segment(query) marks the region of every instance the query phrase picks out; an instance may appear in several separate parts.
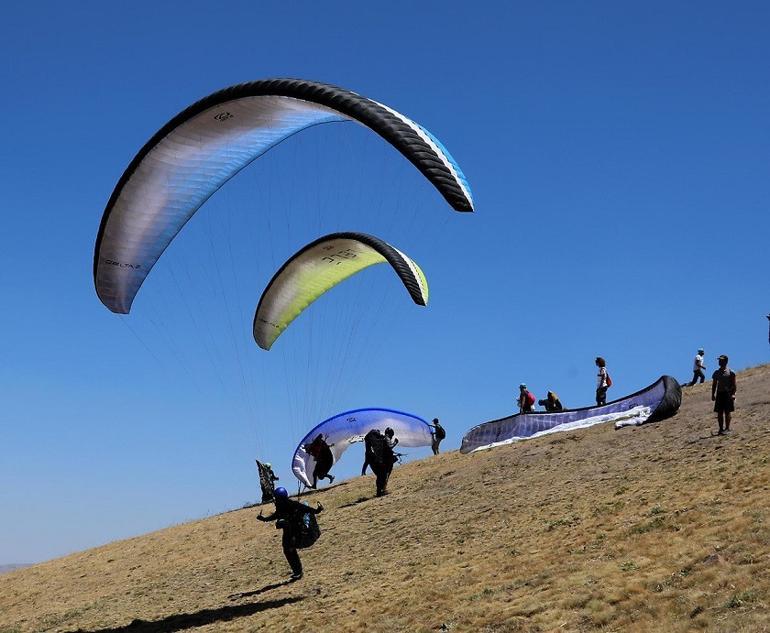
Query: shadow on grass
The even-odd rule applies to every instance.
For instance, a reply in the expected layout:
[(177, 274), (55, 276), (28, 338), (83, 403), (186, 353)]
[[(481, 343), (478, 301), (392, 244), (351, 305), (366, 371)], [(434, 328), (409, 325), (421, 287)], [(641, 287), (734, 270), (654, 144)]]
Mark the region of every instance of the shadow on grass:
[(374, 497), (359, 497), (357, 500), (344, 504), (338, 507), (343, 508), (352, 507), (364, 502), (368, 501)]
[(261, 588), (251, 591), (232, 594), (228, 596), (229, 600), (233, 601), (261, 594), (275, 589), (284, 586), (291, 584), (296, 581), (288, 578), (287, 580), (272, 584), (267, 585)]
[[(91, 630), (79, 629), (71, 633), (172, 633), (206, 625), (233, 620), (237, 618), (249, 616), (267, 610), (298, 602), (305, 598), (301, 597), (289, 597), (273, 600), (201, 610), (193, 613), (172, 615), (156, 621), (148, 621), (136, 619), (127, 625), (110, 628)], [(267, 591), (266, 587), (261, 591)]]
[[(302, 497), (311, 496), (325, 492), (331, 490), (344, 487), (350, 484), (349, 480), (336, 483), (330, 484), (322, 488), (316, 488), (316, 489), (304, 487), (300, 495), (295, 498), (299, 499)], [(319, 482), (319, 486), (322, 482)]]
[(704, 441), (709, 440), (717, 439), (727, 437), (724, 435), (720, 435), (715, 432), (710, 432), (710, 435), (699, 436), (696, 438), (692, 438), (685, 441), (685, 445), (690, 445), (699, 443)]

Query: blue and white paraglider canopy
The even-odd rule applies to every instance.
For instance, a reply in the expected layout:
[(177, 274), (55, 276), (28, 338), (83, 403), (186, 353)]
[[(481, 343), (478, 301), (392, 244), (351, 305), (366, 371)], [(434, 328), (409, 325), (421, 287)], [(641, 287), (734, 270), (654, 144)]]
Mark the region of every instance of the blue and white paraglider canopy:
[(312, 474), (315, 467), (315, 459), (304, 448), (321, 434), (331, 450), (335, 464), (347, 448), (353, 444), (363, 442), (364, 436), (372, 429), (384, 430), (388, 427), (393, 428), (395, 437), (399, 439), (399, 446), (410, 447), (430, 446), (432, 441), (431, 426), (422, 418), (405, 412), (382, 408), (361, 408), (340, 413), (325, 420), (312, 429), (300, 442), (294, 454), (292, 462), (292, 471), (299, 481), (309, 487), (312, 483)]
[(193, 215), (218, 189), (245, 167), (275, 146), (297, 133), (314, 126), (334, 122), (355, 121), (380, 136), (414, 165), (456, 211), (473, 211), (473, 200), (468, 182), (456, 162), (438, 139), (420, 125), (388, 106), (345, 89), (323, 83), (294, 79), (268, 79), (232, 86), (216, 92), (193, 104), (166, 123), (137, 153), (119, 180), (106, 206), (96, 239), (93, 270), (95, 287), (100, 300), (113, 312), (127, 314), (143, 282), (162, 254)]

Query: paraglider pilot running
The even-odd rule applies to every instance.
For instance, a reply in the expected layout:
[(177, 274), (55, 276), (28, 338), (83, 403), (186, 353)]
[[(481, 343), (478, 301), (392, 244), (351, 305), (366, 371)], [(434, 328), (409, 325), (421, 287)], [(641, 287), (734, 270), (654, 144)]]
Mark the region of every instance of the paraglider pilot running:
[(328, 479), (330, 484), (336, 479), (329, 472), (333, 465), (334, 461), (330, 446), (326, 441), (321, 433), (310, 443), (303, 447), (306, 452), (313, 457), (315, 461), (315, 465), (313, 473), (313, 482), (311, 488), (316, 488), (319, 479)]
[(274, 493), (275, 511), (267, 516), (263, 516), (261, 510), (256, 519), (265, 522), (276, 520), (276, 529), (283, 529), (282, 544), (284, 554), (292, 570), (291, 580), (298, 580), (302, 578), (303, 572), (302, 564), (296, 549), (310, 547), (320, 535), (320, 530), (315, 519), (315, 515), (323, 511), (323, 507), (320, 503), (314, 508), (289, 498), (288, 493), (284, 487), (277, 487)]

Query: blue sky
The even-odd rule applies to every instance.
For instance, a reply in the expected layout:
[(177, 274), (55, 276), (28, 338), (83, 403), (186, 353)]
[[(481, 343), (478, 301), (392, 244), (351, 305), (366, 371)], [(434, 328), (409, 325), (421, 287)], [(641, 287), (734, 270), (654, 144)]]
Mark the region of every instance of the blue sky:
[[(254, 457), (274, 462), (284, 482), (295, 443), (312, 425), (341, 410), (366, 406), (392, 407), (444, 420), (451, 449), (471, 425), (512, 411), (517, 383), (525, 380), (538, 396), (552, 388), (572, 407), (591, 403), (596, 354), (607, 357), (616, 397), (643, 387), (665, 372), (685, 379), (697, 346), (705, 346), (709, 367), (718, 353), (728, 353), (736, 369), (767, 361), (770, 127), (770, 7), (760, 3), (648, 3), (634, 7), (613, 3), (388, 3), (387, 8), (345, 3), (90, 3), (7, 6), (0, 29), (0, 51), (4, 60), (0, 114), (3, 201), (0, 240), (0, 562), (34, 562), (240, 505), (257, 497)], [(221, 87), (281, 75), (339, 84), (394, 107), (431, 130), (461, 164), (475, 194), (476, 214), (455, 214), (407, 162), (366, 130), (348, 124), (307, 131), (250, 166), (209, 201), (160, 261), (127, 318), (111, 314), (95, 298), (91, 273), (94, 239), (105, 203), (128, 162), (147, 139), (180, 109)], [(385, 266), (368, 271), (323, 298), (266, 354), (252, 343), (249, 326), (259, 294), (277, 266), (304, 243), (333, 230), (371, 231), (405, 251), (423, 267), (431, 284), (431, 305), (417, 309)], [(340, 474), (355, 473), (359, 458), (351, 453)]]

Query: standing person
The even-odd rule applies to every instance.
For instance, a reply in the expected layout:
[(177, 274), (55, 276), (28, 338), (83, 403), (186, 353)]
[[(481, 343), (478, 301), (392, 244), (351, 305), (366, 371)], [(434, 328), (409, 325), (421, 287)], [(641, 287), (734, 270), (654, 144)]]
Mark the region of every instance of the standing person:
[(712, 399), (715, 403), (714, 410), (718, 415), (719, 435), (723, 434), (730, 431), (731, 414), (734, 410), (735, 395), (737, 390), (736, 374), (728, 368), (728, 357), (725, 355), (719, 355), (718, 360), (719, 368), (712, 374)]
[(519, 385), (520, 393), (517, 402), (520, 413), (531, 413), (536, 400), (535, 396), (527, 388), (527, 386), (524, 382)]
[(376, 477), (376, 496), (382, 496), (387, 494), (387, 484), (396, 458), (393, 450), (398, 443), (398, 439), (394, 437), (394, 432), (392, 428), (388, 427), (383, 434), (378, 437), (371, 437), (371, 444), (372, 454), (369, 460), (369, 464)]
[(382, 434), (379, 429), (372, 429), (364, 435), (365, 458), (362, 468), (361, 475), (364, 476), (368, 467), (375, 463), (377, 460), (374, 450), (374, 444), (377, 442), (382, 441)]
[(432, 437), (432, 442), (431, 447), (434, 455), (438, 455), (440, 442), (446, 437), (446, 433), (444, 427), (440, 423), (438, 418), (434, 418), (433, 423), (429, 426), (433, 426)]
[(261, 510), (256, 519), (265, 522), (277, 520), (276, 529), (283, 529), (282, 542), (283, 551), (292, 571), (291, 580), (298, 580), (302, 578), (303, 574), (302, 564), (297, 551), (298, 546), (308, 546), (301, 544), (303, 518), (308, 514), (314, 515), (323, 511), (323, 507), (320, 503), (314, 508), (289, 498), (288, 493), (284, 487), (277, 487), (274, 494), (275, 511), (267, 517), (263, 516)]
[(274, 472), (270, 463), (263, 463), (256, 459), (259, 474), (262, 497), (261, 503), (264, 504), (273, 500), (275, 486), (274, 482), (279, 480), (279, 478)]
[(608, 388), (612, 385), (606, 366), (606, 362), (604, 358), (596, 356), (595, 363), (599, 370), (597, 375), (596, 402), (597, 406), (604, 406), (606, 403), (606, 396)]
[(704, 371), (707, 367), (704, 364), (704, 355), (705, 353), (703, 348), (699, 348), (694, 359), (693, 368), (693, 377), (688, 386), (693, 386), (699, 382), (701, 384), (705, 382), (705, 375)]
[(384, 447), (383, 458), (384, 468), (382, 477), (378, 476), (378, 490), (380, 495), (387, 493), (386, 487), (394, 464), (397, 460), (394, 450), (399, 441), (394, 435), (394, 430), (388, 426), (384, 433)]

